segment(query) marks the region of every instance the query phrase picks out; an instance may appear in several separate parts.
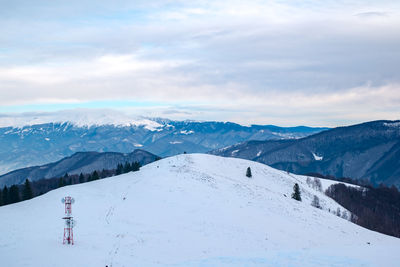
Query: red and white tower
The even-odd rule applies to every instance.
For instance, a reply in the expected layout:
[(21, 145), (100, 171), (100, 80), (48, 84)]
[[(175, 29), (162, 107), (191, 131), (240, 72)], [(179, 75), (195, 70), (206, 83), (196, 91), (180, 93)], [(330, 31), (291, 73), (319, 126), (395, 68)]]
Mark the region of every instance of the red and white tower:
[(65, 206), (65, 217), (61, 218), (65, 220), (64, 233), (63, 240), (63, 244), (69, 244), (73, 245), (74, 244), (73, 237), (73, 229), (75, 222), (73, 219), (72, 214), (72, 204), (74, 203), (74, 199), (69, 196), (65, 196), (67, 197), (62, 198), (61, 202), (66, 205)]

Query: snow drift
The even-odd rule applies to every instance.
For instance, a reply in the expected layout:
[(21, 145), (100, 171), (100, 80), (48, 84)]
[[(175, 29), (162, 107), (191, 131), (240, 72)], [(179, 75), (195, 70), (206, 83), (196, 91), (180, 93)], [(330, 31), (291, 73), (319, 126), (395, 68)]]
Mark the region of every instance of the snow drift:
[[(305, 177), (288, 174), (258, 163), (245, 160), (198, 154), (189, 154), (167, 158), (145, 166), (139, 171), (89, 183), (64, 187), (31, 200), (0, 208), (1, 227), (0, 232), (0, 253), (2, 266), (152, 266), (156, 265), (179, 266), (396, 266), (400, 260), (398, 252), (400, 240), (362, 228), (329, 212), (338, 209), (345, 210), (331, 199), (307, 185)], [(71, 209), (78, 225), (74, 228), (75, 246), (62, 245), (63, 221), (63, 206), (60, 199), (68, 194), (77, 200)], [(300, 184), (303, 201), (299, 202), (290, 198), (294, 183)], [(315, 194), (319, 197), (322, 209), (313, 208), (310, 204)], [(245, 176), (247, 167), (251, 167), (252, 179)], [(331, 182), (323, 181), (322, 185), (326, 188)]]

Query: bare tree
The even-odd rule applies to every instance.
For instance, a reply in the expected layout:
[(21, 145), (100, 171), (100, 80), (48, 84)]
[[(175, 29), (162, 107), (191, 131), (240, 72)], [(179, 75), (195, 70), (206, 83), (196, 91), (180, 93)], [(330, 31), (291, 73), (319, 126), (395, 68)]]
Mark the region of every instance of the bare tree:
[(319, 178), (315, 177), (314, 177), (314, 184), (313, 182), (314, 186), (314, 189), (320, 191), (320, 192), (322, 191), (322, 187), (321, 180)]
[(336, 213), (337, 216), (341, 217), (341, 211), (339, 207), (338, 206)]
[(312, 187), (312, 182), (310, 178), (311, 177), (307, 177), (306, 182), (309, 187)]
[(312, 202), (311, 205), (314, 207), (321, 209), (320, 202), (319, 203), (319, 199), (315, 194)]

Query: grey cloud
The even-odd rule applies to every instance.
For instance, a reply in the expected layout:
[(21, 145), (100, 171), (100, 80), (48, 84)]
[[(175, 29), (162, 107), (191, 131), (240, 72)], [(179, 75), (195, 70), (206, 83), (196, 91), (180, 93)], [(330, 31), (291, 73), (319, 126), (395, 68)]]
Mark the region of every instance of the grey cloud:
[[(217, 9), (213, 5), (223, 4), (209, 1), (183, 2), (173, 2), (173, 11), (179, 15), (184, 13), (186, 8), (192, 6), (206, 8), (209, 4), (213, 9), (203, 15), (194, 16), (190, 14), (182, 19), (168, 19), (165, 11), (172, 2), (155, 1), (118, 2), (111, 4), (107, 1), (72, 1), (68, 2), (30, 1), (10, 1), (3, 3), (0, 12), (0, 66), (3, 70), (16, 69), (12, 76), (5, 76), (0, 73), (0, 103), (4, 105), (57, 100), (92, 101), (107, 99), (132, 99), (166, 101), (188, 101), (204, 103), (218, 101), (235, 102), (236, 99), (258, 97), (267, 100), (269, 95), (289, 93), (308, 95), (336, 93), (343, 94), (354, 88), (366, 85), (376, 87), (399, 83), (400, 55), (400, 35), (399, 4), (389, 2), (353, 1), (347, 6), (334, 1), (310, 1), (305, 4), (300, 1), (279, 1), (289, 9), (282, 11), (282, 18), (273, 14), (237, 15)], [(166, 65), (160, 68), (130, 69), (118, 72), (112, 71), (99, 75), (93, 75), (90, 71), (105, 67), (109, 63), (99, 64), (98, 59), (105, 55), (133, 56), (138, 62), (156, 62)], [(391, 10), (390, 15), (386, 12), (363, 12), (369, 5), (378, 6), (379, 10)], [(192, 106), (188, 109), (204, 114), (208, 111)], [(385, 17), (384, 21), (359, 18)], [(29, 74), (28, 67), (38, 71), (37, 75)], [(226, 2), (230, 8), (241, 1)], [(270, 1), (268, 8), (274, 11), (274, 1)], [(39, 83), (35, 76), (41, 77), (42, 68), (45, 73)], [(175, 61), (186, 62), (183, 64), (166, 64)], [(236, 112), (233, 108), (227, 110), (225, 114)], [(248, 2), (244, 7), (252, 5), (257, 2)], [(236, 107), (242, 114), (246, 111)]]
[(170, 109), (163, 111), (162, 114), (167, 115), (192, 115), (192, 112), (180, 110), (174, 109)]
[(375, 11), (371, 11), (369, 12), (364, 12), (356, 14), (355, 16), (363, 18), (380, 17), (386, 17), (390, 15), (386, 12), (379, 12)]

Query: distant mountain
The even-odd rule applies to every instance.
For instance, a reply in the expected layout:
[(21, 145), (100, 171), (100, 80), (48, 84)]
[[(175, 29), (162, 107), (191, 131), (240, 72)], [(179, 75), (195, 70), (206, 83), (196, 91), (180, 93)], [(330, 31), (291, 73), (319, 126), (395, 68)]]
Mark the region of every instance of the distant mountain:
[[(35, 124), (30, 126), (8, 127), (0, 128), (0, 174), (13, 170), (29, 166), (40, 165), (55, 161), (80, 151), (91, 151), (104, 152), (111, 151), (128, 153), (139, 147), (160, 156), (169, 156), (185, 152), (205, 152), (249, 140), (260, 140), (290, 138), (299, 138), (322, 131), (328, 128), (292, 127), (285, 128), (268, 125), (264, 126), (260, 125), (244, 126), (234, 123), (222, 122), (173, 121), (165, 119), (145, 119), (129, 122), (129, 118), (119, 119), (116, 124), (95, 124), (93, 120), (86, 124), (84, 119), (73, 122)], [(106, 123), (111, 122), (114, 117), (102, 121)]]
[(153, 162), (160, 157), (143, 150), (138, 149), (128, 154), (113, 152), (105, 152), (101, 153), (97, 152), (78, 152), (69, 157), (63, 158), (62, 160), (44, 165), (25, 168), (16, 170), (0, 176), (0, 186), (16, 184), (21, 184), (28, 178), (29, 180), (34, 181), (44, 178), (62, 177), (67, 173), (70, 174), (90, 173), (95, 170), (110, 169), (115, 169), (118, 164), (127, 162), (131, 163), (136, 161), (144, 165)]
[(264, 163), (279, 169), (301, 174), (313, 172), (340, 177), (349, 177), (359, 179), (366, 179), (375, 184), (384, 183), (388, 185), (400, 186), (400, 121), (374, 121), (347, 127), (339, 127), (300, 139), (294, 140), (252, 141), (245, 142), (211, 152), (211, 154), (248, 159)]

